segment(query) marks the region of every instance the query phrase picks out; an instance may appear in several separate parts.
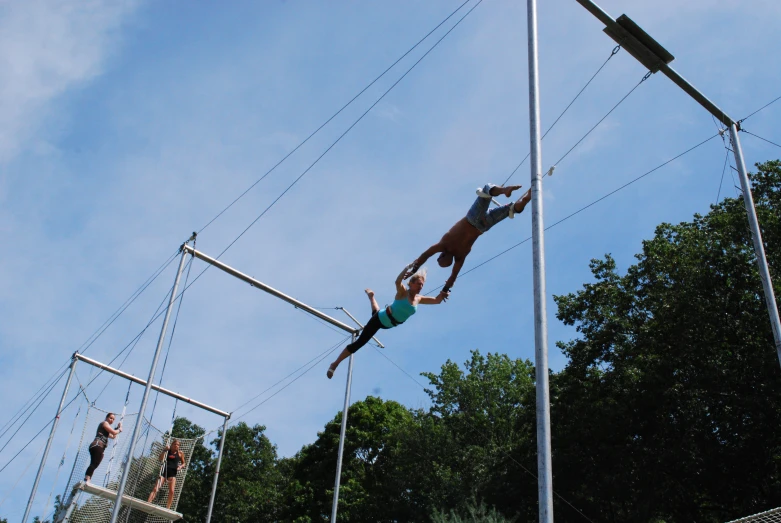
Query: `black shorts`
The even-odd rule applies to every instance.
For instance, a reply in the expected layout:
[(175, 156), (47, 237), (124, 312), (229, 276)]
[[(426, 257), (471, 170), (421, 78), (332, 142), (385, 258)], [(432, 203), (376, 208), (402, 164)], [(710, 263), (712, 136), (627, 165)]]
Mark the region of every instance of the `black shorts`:
[(166, 467), (161, 475), (162, 478), (166, 479), (175, 478), (178, 472), (177, 468), (170, 468)]

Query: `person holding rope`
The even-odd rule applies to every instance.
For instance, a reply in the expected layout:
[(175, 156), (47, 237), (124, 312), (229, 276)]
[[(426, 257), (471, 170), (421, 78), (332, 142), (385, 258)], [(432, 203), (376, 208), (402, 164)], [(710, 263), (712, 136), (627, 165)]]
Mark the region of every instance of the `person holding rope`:
[(108, 413), (103, 421), (99, 424), (95, 438), (89, 446), (89, 450), (91, 461), (86, 471), (84, 481), (89, 482), (94, 472), (100, 464), (103, 458), (105, 450), (108, 444), (108, 438), (114, 439), (122, 430), (122, 422), (119, 422), (115, 428), (111, 428), (111, 424), (115, 421), (115, 415), (112, 413)]
[(170, 445), (165, 447), (159, 456), (159, 461), (165, 461), (155, 485), (148, 499), (148, 503), (153, 503), (158, 493), (164, 482), (168, 483), (168, 492), (166, 508), (170, 510), (174, 497), (176, 482), (176, 475), (185, 465), (185, 457), (183, 453), (180, 449), (180, 444), (177, 439), (173, 439)]
[(365, 345), (380, 329), (388, 329), (400, 325), (415, 313), (419, 304), (439, 304), (448, 299), (448, 292), (443, 290), (435, 297), (424, 296), (420, 294), (425, 283), (426, 273), (426, 268), (417, 270), (409, 276), (409, 288), (405, 287), (403, 280), (409, 271), (411, 267), (407, 265), (398, 276), (395, 282), (396, 290), (395, 301), (389, 306), (381, 310), (374, 296), (374, 292), (370, 289), (364, 289), (371, 303), (372, 316), (363, 329), (357, 340), (347, 346), (330, 366), (327, 372), (327, 378), (332, 378), (335, 370), (342, 361)]
[(515, 190), (520, 189), (521, 185), (504, 187), (488, 183), (481, 189), (476, 190), (478, 197), (464, 218), (460, 220), (435, 244), (422, 253), (410, 266), (408, 272), (404, 275), (404, 279), (411, 277), (418, 269), (424, 263), (435, 253), (440, 253), (437, 260), (439, 265), (444, 268), (453, 264), (452, 273), (442, 290), (448, 293), (453, 286), (467, 256), (470, 252), (474, 243), (479, 236), (507, 217), (512, 218), (523, 211), (531, 198), (531, 189), (515, 202), (489, 210), (490, 203), (493, 196), (503, 195), (510, 197)]

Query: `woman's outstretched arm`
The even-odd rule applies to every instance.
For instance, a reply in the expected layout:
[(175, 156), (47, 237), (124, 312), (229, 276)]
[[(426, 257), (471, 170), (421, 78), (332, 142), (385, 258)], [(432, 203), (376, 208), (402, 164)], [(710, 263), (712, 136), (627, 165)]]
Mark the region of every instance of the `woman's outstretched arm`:
[(405, 294), (407, 290), (403, 282), (404, 278), (408, 271), (412, 267), (409, 265), (404, 267), (404, 268), (401, 272), (396, 279), (395, 283), (396, 289), (396, 299), (401, 298)]
[(419, 303), (422, 304), (439, 304), (448, 299), (449, 295), (449, 291), (445, 291), (444, 289), (435, 297), (421, 296)]

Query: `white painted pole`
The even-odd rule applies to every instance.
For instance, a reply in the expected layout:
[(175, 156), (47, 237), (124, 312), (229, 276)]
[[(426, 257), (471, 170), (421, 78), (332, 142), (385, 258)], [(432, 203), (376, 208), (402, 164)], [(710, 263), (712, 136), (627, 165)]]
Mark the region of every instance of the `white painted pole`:
[(210, 499), (209, 501), (207, 514), (206, 523), (210, 523), (212, 515), (216, 494), (222, 457), (223, 457), (224, 446), (227, 432), (229, 418), (226, 416), (224, 423), (220, 442), (216, 467)]
[(536, 410), (537, 432), (539, 523), (553, 523), (550, 413), (546, 302), (542, 181), (543, 177), (540, 124), (538, 42), (536, 0), (527, 0), (528, 48), (530, 137), (532, 211), (534, 306), (536, 385)]
[(34, 482), (25, 512), (21, 523), (26, 523), (29, 517), (37, 490), (45, 465), (60, 418), (65, 400), (74, 374), (77, 360), (74, 354), (70, 367), (70, 371), (65, 386), (52, 426)]
[(781, 365), (781, 322), (765, 252), (761, 233), (752, 194), (736, 124), (732, 123), (729, 128), (732, 145), (743, 193), (744, 204), (747, 212), (758, 267), (764, 291), (764, 295), (771, 323), (775, 346), (779, 360)]
[[(345, 437), (346, 433), (348, 411), (350, 402), (350, 395), (354, 355), (351, 354), (349, 358), (344, 404), (341, 423), (340, 436), (334, 489), (331, 518), (331, 523), (336, 523), (341, 472)], [(354, 333), (352, 336), (352, 342), (355, 342), (357, 337)]]
[(134, 451), (144, 417), (145, 409), (147, 404), (155, 374), (158, 361), (165, 339), (167, 328), (171, 313), (177, 294), (178, 287), (182, 274), (187, 253), (183, 245), (181, 249), (181, 256), (175, 280), (170, 296), (166, 312), (155, 352), (136, 421), (130, 441), (127, 453), (127, 458), (123, 466), (121, 478), (117, 491), (117, 497), (114, 505), (110, 523), (117, 523), (121, 508), (122, 502), (122, 497), (127, 481), (129, 473), (133, 460)]

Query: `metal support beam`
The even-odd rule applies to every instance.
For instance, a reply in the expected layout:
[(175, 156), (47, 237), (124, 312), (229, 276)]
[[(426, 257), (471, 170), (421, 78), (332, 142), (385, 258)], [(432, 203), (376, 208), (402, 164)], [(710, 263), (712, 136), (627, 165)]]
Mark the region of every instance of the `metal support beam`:
[(351, 334), (356, 334), (358, 330), (347, 325), (293, 298), (227, 265), (196, 250), (188, 245), (184, 245), (184, 250), (194, 256), (255, 287), (287, 302), (304, 311), (326, 322)]
[[(349, 407), (354, 354), (350, 354), (346, 384), (344, 405), (342, 415), (338, 453), (332, 506), (331, 519), (331, 523), (336, 523), (340, 484), (340, 480), (342, 465), (344, 445), (346, 434), (347, 420)], [(357, 337), (354, 333), (352, 337), (354, 343)]]
[[(224, 417), (230, 418), (231, 414), (192, 399), (154, 384), (150, 387), (156, 391), (197, 407)], [(75, 358), (86, 363), (105, 371), (116, 375), (134, 382), (143, 386), (147, 386), (147, 381), (141, 379), (137, 377), (114, 368), (80, 354), (76, 354)]]
[[(662, 72), (730, 130), (730, 135), (737, 166), (740, 176), (745, 206), (751, 230), (753, 243), (763, 287), (766, 304), (772, 327), (776, 351), (781, 365), (781, 323), (757, 217), (738, 133), (737, 123), (703, 94), (665, 63), (658, 68)], [(619, 25), (622, 19), (629, 20), (624, 14), (617, 22), (591, 0), (575, 0), (606, 25), (606, 33), (615, 39), (610, 30), (618, 26), (639, 36), (635, 45), (639, 45), (641, 54), (660, 55), (659, 48), (666, 51), (633, 22)], [(644, 61), (633, 54), (644, 65), (648, 66)]]
[(542, 166), (539, 83), (537, 12), (536, 0), (527, 0), (530, 140), (532, 215), (534, 311), (536, 387), (537, 450), (538, 472), (538, 503), (540, 523), (553, 523), (553, 501), (549, 381), (545, 271), (542, 181), (544, 176)]
[(45, 465), (60, 418), (63, 408), (75, 370), (77, 360), (76, 357), (78, 353), (75, 353), (72, 360), (68, 377), (65, 386), (52, 426), (34, 482), (23, 517), (22, 523), (26, 523), (30, 515), (37, 490)]
[(182, 274), (187, 253), (183, 245), (181, 251), (181, 256), (174, 283), (169, 299), (161, 330), (142, 398), (138, 414), (130, 441), (126, 460), (122, 468), (122, 475), (117, 490), (117, 498), (113, 508), (110, 523), (117, 523), (121, 509), (123, 496), (130, 470), (137, 441), (144, 418), (144, 414), (150, 393), (160, 355), (164, 344), (168, 324)]
[(212, 515), (216, 494), (221, 463), (222, 460), (228, 425), (228, 418), (226, 417), (224, 423), (220, 442), (216, 467), (207, 513), (206, 523), (210, 523)]
[(747, 213), (760, 277), (763, 287), (766, 304), (770, 318), (776, 351), (781, 366), (781, 322), (765, 252), (760, 228), (756, 212), (745, 163), (736, 125), (732, 124), (730, 128), (730, 136), (743, 193), (743, 198)]
[(575, 0), (606, 26), (605, 32), (615, 41), (623, 47), (647, 68), (653, 72), (660, 71), (669, 78), (722, 123), (727, 127), (735, 122), (723, 111), (668, 65), (673, 59), (672, 55), (657, 43), (625, 15), (615, 20), (591, 0)]

